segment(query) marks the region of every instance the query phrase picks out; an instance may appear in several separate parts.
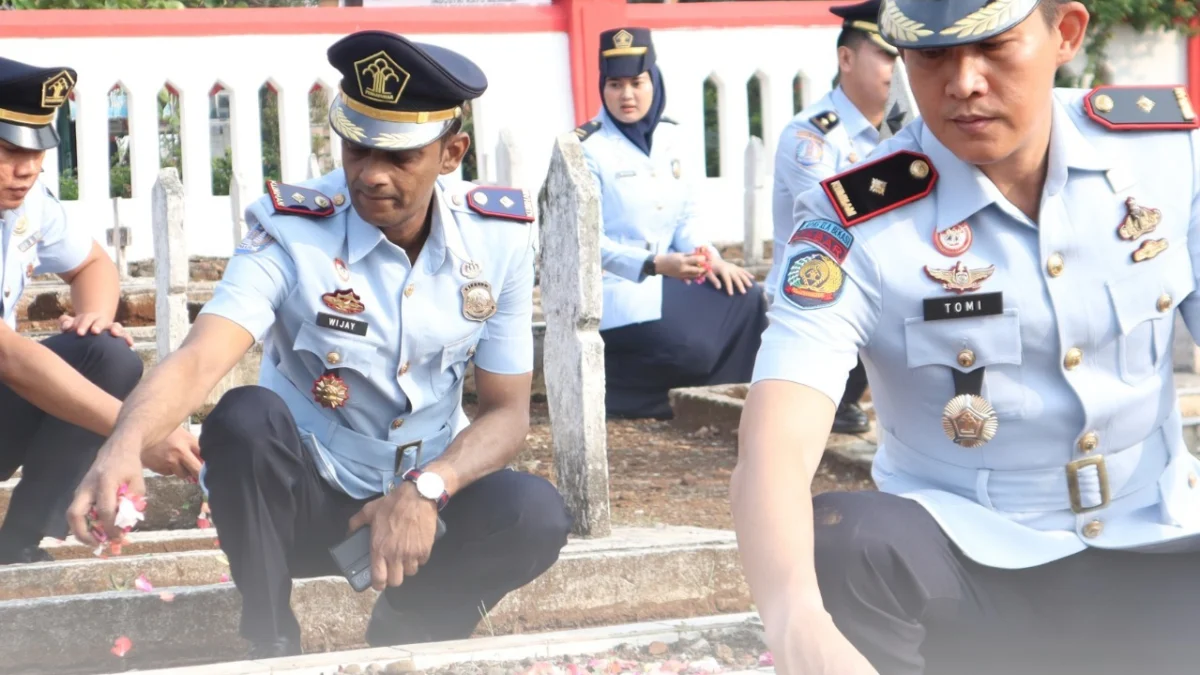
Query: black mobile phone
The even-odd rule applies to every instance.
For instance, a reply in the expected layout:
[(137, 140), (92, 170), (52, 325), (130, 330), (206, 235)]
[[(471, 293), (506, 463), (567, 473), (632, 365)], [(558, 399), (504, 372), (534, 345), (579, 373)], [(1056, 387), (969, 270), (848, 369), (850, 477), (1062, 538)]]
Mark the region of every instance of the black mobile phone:
[[(371, 584), (370, 556), (371, 534), (371, 529), (368, 525), (360, 528), (343, 541), (329, 549), (332, 556), (341, 574), (345, 577), (356, 592), (362, 592), (369, 588)], [(435, 541), (442, 537), (446, 529), (444, 521), (439, 517), (437, 521), (437, 529), (435, 535)]]

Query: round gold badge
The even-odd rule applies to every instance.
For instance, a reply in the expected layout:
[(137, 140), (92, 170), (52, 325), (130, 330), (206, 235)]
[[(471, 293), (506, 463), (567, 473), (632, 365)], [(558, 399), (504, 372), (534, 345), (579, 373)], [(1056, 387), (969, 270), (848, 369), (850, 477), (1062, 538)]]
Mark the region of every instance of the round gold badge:
[(477, 321), (485, 321), (496, 313), (496, 304), (492, 295), (490, 284), (484, 281), (479, 281), (464, 285), (461, 290), (463, 299), (463, 314), (466, 319)]
[(994, 438), (998, 428), (998, 417), (990, 403), (978, 395), (965, 394), (956, 396), (948, 402), (944, 409), (942, 421), (944, 433), (955, 443), (966, 448), (974, 448), (982, 446)]

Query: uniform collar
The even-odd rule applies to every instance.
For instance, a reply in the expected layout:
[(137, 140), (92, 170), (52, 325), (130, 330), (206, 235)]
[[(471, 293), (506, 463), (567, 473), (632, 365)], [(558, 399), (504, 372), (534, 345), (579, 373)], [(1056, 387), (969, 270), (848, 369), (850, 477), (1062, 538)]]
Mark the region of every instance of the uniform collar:
[(830, 93), (831, 102), (839, 116), (848, 135), (852, 140), (865, 132), (871, 132), (872, 140), (878, 141), (879, 132), (877, 128), (873, 127), (869, 121), (847, 96), (840, 85)]
[[(960, 160), (937, 139), (927, 125), (921, 124), (920, 143), (922, 149), (929, 157), (939, 176), (935, 197), (937, 210), (936, 227), (941, 230), (960, 223), (993, 203), (1005, 203), (1004, 199), (992, 182), (975, 166)], [(1102, 171), (1113, 167), (1083, 135), (1060, 102), (1055, 99), (1053, 103), (1051, 137), (1045, 194), (1055, 195), (1061, 192), (1066, 183), (1069, 169), (1092, 171)]]
[[(440, 182), (434, 186), (434, 207), (430, 234), (422, 249), (421, 257), (425, 259), (431, 273), (436, 271), (445, 260), (447, 251), (466, 259), (463, 241), (455, 220), (447, 205), (444, 191)], [(380, 229), (362, 219), (352, 207), (347, 214), (347, 232), (348, 262), (352, 264), (362, 259), (385, 239)]]

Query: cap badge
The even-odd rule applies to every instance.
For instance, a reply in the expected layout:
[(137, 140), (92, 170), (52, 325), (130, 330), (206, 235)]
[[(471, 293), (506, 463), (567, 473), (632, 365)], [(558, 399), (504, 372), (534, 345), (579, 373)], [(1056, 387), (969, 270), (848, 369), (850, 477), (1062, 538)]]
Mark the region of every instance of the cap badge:
[(69, 94), (75, 83), (69, 72), (64, 70), (48, 80), (43, 84), (42, 93), (41, 104), (43, 108), (53, 108), (63, 105), (66, 101)]
[(613, 44), (615, 48), (622, 49), (630, 48), (633, 44), (633, 36), (627, 30), (621, 30), (613, 36)]
[(354, 63), (360, 92), (363, 98), (383, 103), (394, 104), (399, 101), (411, 75), (402, 68), (384, 51), (380, 51), (373, 55)]

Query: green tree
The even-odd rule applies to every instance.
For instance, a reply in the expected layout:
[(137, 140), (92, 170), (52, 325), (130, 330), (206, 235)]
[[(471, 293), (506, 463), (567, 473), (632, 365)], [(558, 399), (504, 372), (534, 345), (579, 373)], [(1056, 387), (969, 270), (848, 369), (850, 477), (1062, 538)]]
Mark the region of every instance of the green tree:
[(1088, 9), (1091, 17), (1088, 38), (1085, 45), (1087, 65), (1080, 79), (1071, 78), (1064, 73), (1060, 73), (1059, 85), (1078, 86), (1086, 82), (1095, 85), (1111, 83), (1112, 74), (1107, 65), (1107, 50), (1118, 26), (1125, 25), (1140, 33), (1162, 29), (1179, 31), (1192, 36), (1200, 27), (1194, 20), (1200, 16), (1196, 0), (1081, 0)]
[(259, 92), (259, 102), (261, 114), (261, 138), (263, 178), (281, 182), (280, 135), (278, 101), (278, 94), (269, 86), (263, 86)]

